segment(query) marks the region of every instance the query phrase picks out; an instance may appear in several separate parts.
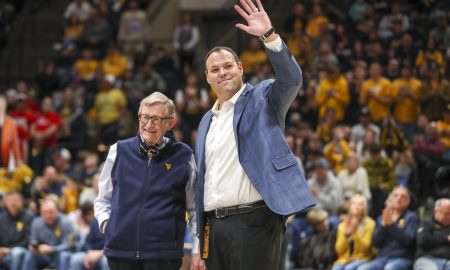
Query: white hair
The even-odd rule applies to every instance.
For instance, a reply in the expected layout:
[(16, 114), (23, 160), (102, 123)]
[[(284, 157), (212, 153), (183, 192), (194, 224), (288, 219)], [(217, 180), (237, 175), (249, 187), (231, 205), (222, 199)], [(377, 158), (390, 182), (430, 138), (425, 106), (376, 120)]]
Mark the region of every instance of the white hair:
[(143, 99), (140, 103), (139, 112), (141, 112), (143, 106), (147, 106), (159, 103), (165, 104), (167, 109), (168, 117), (175, 117), (175, 106), (172, 100), (170, 99), (165, 95), (160, 92), (153, 92), (153, 93)]

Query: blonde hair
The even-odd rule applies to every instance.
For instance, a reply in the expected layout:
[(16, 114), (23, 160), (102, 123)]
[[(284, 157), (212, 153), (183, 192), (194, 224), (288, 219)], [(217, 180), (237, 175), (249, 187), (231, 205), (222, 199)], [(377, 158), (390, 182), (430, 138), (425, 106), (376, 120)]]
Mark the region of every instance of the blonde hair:
[(354, 200), (359, 199), (360, 199), (363, 205), (363, 212), (364, 210), (362, 217), (362, 221), (366, 216), (367, 218), (368, 212), (368, 205), (366, 197), (361, 194), (357, 193), (353, 195), (352, 195), (350, 199), (350, 205)]
[(165, 104), (167, 109), (168, 117), (172, 117), (175, 118), (175, 106), (172, 100), (167, 97), (167, 96), (160, 92), (154, 92), (140, 101), (139, 114), (141, 111), (143, 106), (149, 106), (151, 105), (160, 103), (161, 104)]

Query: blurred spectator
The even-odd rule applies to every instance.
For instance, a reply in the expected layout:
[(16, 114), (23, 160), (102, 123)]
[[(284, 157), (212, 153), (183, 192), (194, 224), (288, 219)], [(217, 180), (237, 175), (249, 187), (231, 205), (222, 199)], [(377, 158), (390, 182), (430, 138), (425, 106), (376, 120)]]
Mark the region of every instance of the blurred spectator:
[(370, 157), (363, 162), (363, 167), (367, 170), (369, 182), (370, 189), (372, 196), (372, 206), (371, 217), (377, 217), (382, 209), (389, 192), (392, 190), (396, 183), (396, 180), (392, 161), (388, 158), (381, 155), (382, 148), (379, 144), (376, 143), (370, 146)]
[(64, 17), (65, 19), (69, 19), (72, 14), (76, 14), (77, 16), (82, 22), (86, 22), (92, 9), (93, 9), (91, 5), (88, 1), (84, 0), (73, 0), (66, 8), (66, 9), (64, 13)]
[(241, 61), (244, 73), (249, 79), (251, 75), (253, 75), (255, 70), (259, 70), (259, 67), (268, 60), (266, 52), (262, 49), (260, 41), (255, 37), (251, 37), (248, 42), (248, 48), (242, 52), (239, 57)]
[(351, 151), (350, 147), (344, 137), (344, 128), (341, 126), (336, 126), (333, 130), (333, 139), (327, 144), (325, 146), (323, 151), (326, 158), (330, 164), (333, 171), (337, 174), (343, 169), (343, 164), (347, 157), (350, 155)]
[(78, 199), (78, 204), (81, 205), (85, 204), (86, 203), (94, 203), (94, 200), (97, 198), (99, 190), (98, 186), (98, 182), (99, 174), (95, 174), (92, 178), (90, 187), (86, 187), (82, 190)]
[(334, 264), (332, 270), (356, 270), (361, 265), (373, 257), (372, 236), (375, 229), (375, 221), (368, 216), (368, 208), (366, 198), (362, 195), (356, 194), (351, 197), (349, 209), (348, 213), (343, 221), (339, 225), (337, 232), (336, 247), (337, 259)]
[[(380, 143), (383, 149), (388, 156), (392, 156), (393, 151), (405, 151), (408, 147), (408, 142), (405, 138), (403, 133), (398, 126), (395, 120), (390, 116), (383, 120), (381, 133), (380, 136)], [(413, 137), (413, 133), (409, 136)], [(414, 125), (415, 128), (415, 122)]]
[(71, 87), (67, 87), (63, 93), (63, 98), (61, 106), (57, 110), (60, 116), (62, 125), (59, 131), (58, 142), (58, 146), (66, 148), (71, 152), (72, 156), (76, 157), (79, 150), (84, 146), (84, 142), (86, 130), (86, 125), (84, 113), (83, 109), (75, 98), (73, 89)]
[(311, 72), (313, 76), (317, 76), (320, 71), (324, 71), (328, 69), (330, 68), (328, 67), (333, 67), (338, 65), (338, 60), (335, 54), (334, 54), (330, 43), (326, 41), (322, 41), (318, 47), (317, 52), (313, 60), (311, 67)]
[(26, 106), (30, 111), (35, 112), (39, 112), (40, 110), (39, 104), (35, 99), (33, 93), (32, 93), (34, 89), (30, 89), (25, 81), (18, 81), (15, 88), (16, 90), (18, 95), (22, 94), (26, 96), (25, 100)]
[(393, 36), (393, 32), (392, 31), (395, 20), (396, 21), (400, 22), (401, 27), (404, 31), (408, 30), (410, 25), (409, 18), (407, 15), (402, 12), (402, 6), (398, 3), (393, 2), (391, 6), (391, 11), (390, 13), (383, 16), (382, 17), (378, 25), (378, 36), (382, 39), (387, 39)]
[(70, 269), (73, 270), (109, 270), (106, 257), (103, 254), (104, 240), (104, 235), (100, 231), (98, 223), (96, 219), (93, 219), (90, 226), (88, 235), (86, 236), (86, 240), (81, 251), (73, 254), (71, 258)]
[(42, 70), (40, 70), (36, 76), (36, 82), (38, 86), (38, 94), (39, 100), (41, 100), (46, 96), (51, 96), (53, 95), (55, 91), (59, 90), (60, 83), (60, 79), (56, 73), (55, 66), (53, 62), (48, 62), (43, 65)]
[(189, 136), (193, 129), (196, 129), (203, 115), (210, 107), (210, 103), (208, 91), (200, 86), (198, 73), (192, 72), (186, 75), (186, 83), (183, 89), (178, 89), (175, 96), (175, 104), (178, 111), (181, 117), (183, 123), (187, 129), (188, 134)]
[(401, 70), (401, 78), (395, 80), (392, 85), (391, 96), (393, 97), (394, 113), (395, 120), (399, 123), (399, 126), (408, 142), (413, 142), (413, 135), (415, 131), (415, 124), (419, 115), (419, 92), (421, 88), (421, 82), (414, 77), (412, 73), (412, 68), (409, 66), (404, 66)]
[[(286, 37), (286, 43), (288, 47), (296, 58), (298, 58), (300, 54), (299, 50), (302, 43), (304, 43), (307, 39), (309, 42), (309, 38), (304, 34), (305, 32), (306, 19), (307, 17), (305, 13), (305, 7), (303, 3), (298, 2), (294, 4), (293, 13), (285, 18), (283, 22), (283, 30)], [(299, 63), (302, 68), (306, 68), (305, 67), (304, 63)]]
[(62, 194), (62, 189), (64, 184), (61, 176), (59, 176), (54, 166), (47, 166), (44, 170), (42, 175), (37, 175), (33, 183), (32, 191), (34, 199), (42, 199), (51, 194), (55, 195), (59, 198)]
[(163, 77), (148, 63), (143, 63), (137, 67), (137, 71), (133, 74), (131, 85), (129, 90), (132, 94), (132, 99), (135, 104), (133, 107), (137, 113), (140, 100), (154, 91), (167, 92), (167, 85)]
[(109, 45), (107, 51), (106, 57), (101, 61), (101, 67), (104, 74), (105, 75), (112, 75), (118, 78), (122, 77), (125, 73), (128, 67), (128, 60), (126, 56), (122, 54), (120, 50), (114, 45)]
[(85, 204), (80, 204), (79, 208), (72, 212), (68, 214), (68, 218), (72, 224), (74, 236), (74, 251), (81, 251), (86, 242), (87, 237), (90, 231), (91, 224), (94, 219), (93, 203), (89, 202), (83, 203)]
[(121, 89), (114, 88), (115, 77), (111, 75), (108, 75), (100, 79), (100, 89), (95, 98), (96, 120), (100, 127), (100, 143), (105, 144), (107, 147), (117, 141), (119, 129), (119, 121), (124, 115), (127, 103), (126, 97)]
[(399, 78), (400, 76), (400, 64), (398, 59), (394, 58), (390, 58), (386, 69), (385, 75), (388, 80), (392, 81)]
[(311, 191), (313, 195), (316, 200), (316, 206), (327, 211), (331, 215), (336, 213), (341, 204), (342, 200), (342, 192), (341, 185), (338, 179), (335, 177), (330, 169), (329, 163), (323, 157), (314, 161), (314, 172), (312, 177), (308, 179), (308, 183), (310, 187)]
[(258, 68), (254, 69), (254, 73), (253, 74), (249, 79), (249, 83), (253, 85), (255, 85), (264, 80), (269, 79), (275, 79), (275, 75), (274, 75), (272, 67), (270, 63), (268, 62), (267, 62), (260, 64)]
[(448, 162), (450, 162), (450, 104), (448, 104), (445, 109), (444, 111), (443, 118), (442, 120), (437, 121), (436, 126), (440, 134), (442, 143), (444, 144), (446, 149), (445, 150), (443, 154), (443, 159)]
[(413, 155), (410, 149), (400, 152), (395, 151), (392, 156), (392, 158), (394, 165), (394, 169), (396, 177), (396, 183), (399, 185), (404, 186), (408, 188), (412, 191), (413, 190), (412, 186), (417, 183), (412, 183), (413, 176), (416, 172), (416, 166)]
[(82, 50), (81, 57), (74, 63), (73, 70), (74, 76), (79, 78), (84, 81), (90, 81), (94, 78), (98, 68), (99, 68), (99, 62), (95, 59), (93, 57), (93, 53), (91, 49), (87, 48), (86, 48)]
[(0, 194), (4, 193), (8, 193), (10, 191), (15, 190), (21, 192), (28, 197), (29, 196), (29, 192), (28, 188), (32, 181), (33, 175), (33, 170), (24, 163), (22, 165), (18, 166), (13, 172), (9, 172), (4, 169), (0, 169)]
[(192, 18), (190, 14), (184, 14), (182, 17), (182, 23), (175, 28), (173, 39), (173, 45), (178, 55), (179, 67), (180, 74), (185, 75), (185, 67), (188, 66), (189, 70), (187, 71), (193, 71), (194, 69), (195, 51), (198, 45), (200, 35), (198, 27), (192, 23)]
[[(413, 37), (408, 33), (403, 33), (399, 30), (396, 31), (400, 32), (391, 39), (390, 49), (394, 51), (395, 58), (398, 58), (403, 66), (407, 65), (412, 67), (415, 63), (417, 58), (417, 49), (413, 41)], [(399, 23), (395, 23), (394, 26), (399, 26)]]
[(16, 168), (22, 164), (22, 159), (20, 153), (20, 142), (18, 137), (16, 124), (13, 118), (6, 114), (7, 107), (7, 103), (6, 98), (2, 95), (0, 95), (0, 143), (1, 147), (0, 162), (0, 167), (5, 169), (9, 172), (13, 172)]
[[(356, 155), (358, 158), (358, 160), (362, 162), (366, 160), (370, 157), (370, 150), (371, 146), (375, 144), (379, 144), (380, 142), (378, 134), (372, 129), (368, 129), (364, 134), (362, 141), (357, 142), (356, 145)], [(386, 156), (386, 154), (383, 149), (382, 151), (381, 149), (381, 154), (382, 156)]]
[(435, 203), (433, 215), (422, 221), (417, 232), (417, 249), (416, 256), (417, 258), (414, 264), (414, 270), (433, 270), (446, 269), (450, 263), (450, 199), (446, 198), (443, 198), (436, 201)]
[(293, 234), (292, 243), (291, 258), (294, 262), (295, 267), (303, 269), (328, 269), (336, 259), (335, 245), (336, 237), (336, 231), (340, 220), (335, 216), (331, 216), (324, 210), (316, 208), (311, 208), (306, 215), (306, 226), (297, 226), (301, 223), (303, 223), (304, 218), (293, 220)]
[(334, 65), (327, 68), (327, 75), (325, 79), (321, 80), (319, 86), (316, 99), (319, 107), (319, 117), (323, 118), (328, 108), (333, 108), (335, 111), (337, 121), (343, 120), (344, 116), (344, 111), (349, 101), (349, 94), (347, 81), (344, 76), (341, 75), (338, 65)]
[(434, 39), (436, 42), (438, 48), (443, 52), (447, 54), (447, 56), (449, 55), (450, 41), (450, 27), (447, 23), (447, 19), (445, 14), (443, 11), (439, 11), (436, 15), (435, 27), (431, 29), (430, 34), (429, 32), (429, 37)]
[(320, 4), (314, 4), (311, 11), (306, 27), (306, 34), (313, 39), (316, 38), (319, 34), (321, 25), (326, 25), (326, 27), (328, 27), (329, 19), (324, 15), (323, 10)]
[(350, 154), (345, 161), (345, 168), (338, 173), (338, 178), (341, 184), (342, 188), (343, 197), (346, 202), (355, 194), (360, 194), (364, 196), (366, 201), (371, 201), (371, 193), (369, 188), (368, 175), (366, 169), (360, 165), (360, 163), (356, 156)]
[(149, 23), (146, 12), (139, 8), (139, 4), (137, 0), (130, 0), (129, 3), (129, 9), (122, 13), (120, 20), (118, 36), (117, 37), (118, 41), (122, 47), (124, 53), (133, 60), (137, 56), (141, 56), (145, 54), (146, 50), (146, 42), (150, 41)]
[(41, 105), (42, 112), (37, 118), (31, 127), (31, 131), (32, 147), (31, 156), (32, 162), (31, 162), (33, 170), (38, 174), (42, 173), (43, 168), (50, 163), (49, 159), (52, 148), (57, 143), (58, 137), (58, 131), (61, 126), (61, 122), (59, 114), (54, 111), (53, 102), (52, 98), (48, 97), (45, 97), (42, 102), (42, 107)]
[(111, 38), (110, 27), (107, 21), (98, 14), (98, 10), (92, 9), (89, 13), (89, 18), (85, 24), (85, 34), (83, 43), (83, 47), (92, 49), (96, 58), (101, 59), (105, 56), (106, 46), (110, 42)]
[(355, 66), (352, 71), (347, 73), (349, 100), (344, 112), (344, 123), (348, 125), (355, 125), (358, 121), (358, 116), (357, 112), (361, 110), (361, 107), (359, 101), (359, 96), (361, 92), (361, 88), (366, 77), (366, 70), (367, 68), (365, 63), (360, 63)]
[(326, 143), (330, 142), (333, 138), (332, 130), (338, 125), (338, 121), (336, 117), (336, 112), (335, 108), (326, 108), (325, 116), (322, 118), (320, 118), (320, 122), (317, 126), (316, 128), (316, 132), (319, 136), (321, 141), (325, 143)]
[(362, 142), (367, 131), (370, 130), (374, 131), (375, 133), (376, 138), (378, 138), (380, 134), (380, 128), (376, 125), (371, 122), (371, 112), (368, 107), (364, 107), (360, 110), (359, 115), (359, 123), (353, 126), (351, 136), (352, 136), (352, 140), (357, 144), (360, 142)]
[(425, 64), (429, 66), (433, 65), (432, 64), (436, 65), (440, 69), (445, 67), (445, 61), (443, 53), (437, 48), (436, 42), (433, 38), (429, 37), (426, 43), (426, 47), (419, 52), (415, 61), (415, 66), (419, 67)]
[(12, 270), (20, 270), (24, 255), (26, 253), (30, 235), (30, 229), (33, 216), (24, 207), (24, 201), (20, 192), (16, 191), (11, 191), (6, 194), (5, 203), (6, 211), (0, 215), (0, 268), (7, 267)]
[(368, 6), (368, 2), (367, 4), (364, 0), (357, 0), (350, 4), (350, 6), (347, 13), (351, 20), (355, 23), (363, 19), (363, 17), (365, 13)]
[(421, 113), (425, 115), (430, 121), (436, 121), (442, 118), (446, 106), (450, 101), (450, 83), (448, 79), (444, 77), (439, 68), (436, 64), (427, 65), (427, 69), (426, 77), (422, 80), (421, 89), (419, 93), (419, 97)]
[(376, 122), (380, 122), (389, 115), (389, 107), (391, 99), (390, 96), (390, 89), (391, 85), (389, 80), (382, 76), (382, 68), (379, 63), (375, 62), (370, 65), (369, 74), (370, 77), (366, 80), (364, 82), (361, 88), (360, 97), (360, 102), (361, 106), (367, 106), (367, 108), (370, 112), (371, 119)]
[(84, 35), (85, 27), (83, 23), (80, 19), (77, 14), (73, 13), (69, 16), (69, 17), (64, 27), (63, 40), (63, 44), (64, 48), (78, 48), (82, 39)]
[(175, 91), (180, 85), (179, 77), (176, 69), (173, 57), (167, 52), (165, 48), (161, 46), (162, 47), (157, 47), (155, 51), (154, 56), (152, 63), (153, 68), (162, 76), (166, 83), (166, 93), (169, 98), (173, 99), (175, 95)]
[[(62, 259), (64, 252), (69, 250), (72, 246), (73, 242), (73, 228), (68, 218), (59, 212), (57, 202), (50, 198), (46, 198), (41, 203), (40, 212), (40, 216), (34, 219), (31, 226), (31, 233), (29, 245), (30, 250), (25, 256), (23, 264), (25, 269), (33, 270), (36, 269), (42, 269), (48, 267), (56, 268), (61, 266), (60, 259)], [(64, 269), (58, 268), (60, 270)]]
[(407, 189), (403, 187), (396, 187), (393, 191), (388, 203), (377, 220), (377, 226), (372, 239), (373, 245), (379, 249), (375, 259), (359, 267), (358, 270), (372, 270), (385, 269), (407, 270), (412, 267), (414, 254), (414, 246), (416, 234), (419, 223), (419, 219), (417, 215), (408, 209), (410, 202), (410, 196)]

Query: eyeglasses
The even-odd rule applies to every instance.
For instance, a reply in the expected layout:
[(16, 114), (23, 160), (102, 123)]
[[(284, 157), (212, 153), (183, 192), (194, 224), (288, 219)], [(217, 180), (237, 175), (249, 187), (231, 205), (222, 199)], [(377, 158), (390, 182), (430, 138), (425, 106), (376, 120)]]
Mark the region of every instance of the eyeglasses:
[(137, 116), (139, 120), (142, 124), (147, 124), (150, 120), (152, 124), (157, 125), (161, 124), (163, 120), (170, 119), (174, 117), (165, 117), (153, 116), (149, 116), (145, 114), (141, 114)]

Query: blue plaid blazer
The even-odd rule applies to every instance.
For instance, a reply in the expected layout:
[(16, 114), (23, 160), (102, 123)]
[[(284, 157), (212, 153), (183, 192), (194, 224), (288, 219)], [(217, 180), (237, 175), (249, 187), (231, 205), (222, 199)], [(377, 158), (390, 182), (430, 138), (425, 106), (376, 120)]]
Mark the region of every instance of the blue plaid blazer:
[[(253, 184), (271, 210), (281, 215), (289, 215), (314, 205), (314, 201), (305, 179), (304, 174), (290, 148), (284, 138), (285, 116), (290, 106), (297, 94), (302, 82), (302, 73), (299, 66), (284, 43), (283, 48), (279, 53), (266, 48), (266, 50), (276, 75), (276, 80), (265, 80), (254, 86), (247, 84), (241, 95), (236, 102), (234, 110), (233, 127), (237, 145), (240, 163)], [(203, 202), (204, 192), (205, 158), (205, 142), (212, 117), (212, 112), (208, 111), (203, 117), (199, 126), (195, 144), (195, 155), (197, 163), (196, 198), (197, 223), (200, 236), (202, 235), (204, 206)]]

